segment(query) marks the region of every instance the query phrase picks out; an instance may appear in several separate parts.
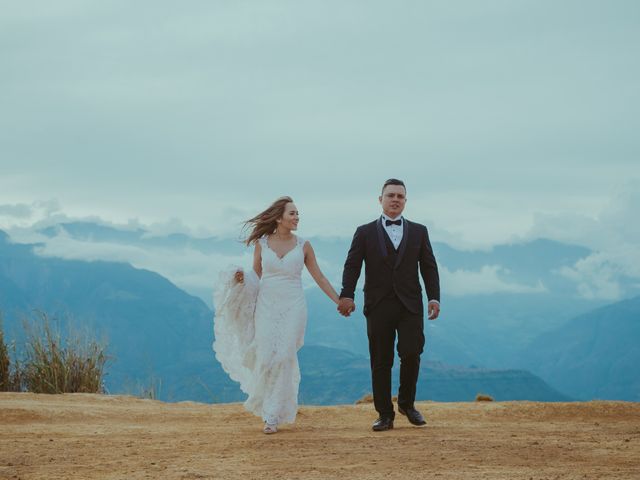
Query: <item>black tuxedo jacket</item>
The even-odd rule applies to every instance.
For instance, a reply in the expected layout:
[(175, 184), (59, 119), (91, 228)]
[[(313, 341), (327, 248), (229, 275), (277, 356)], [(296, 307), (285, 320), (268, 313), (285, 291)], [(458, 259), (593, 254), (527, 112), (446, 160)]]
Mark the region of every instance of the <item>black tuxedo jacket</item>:
[(423, 314), (422, 289), (419, 280), (418, 269), (423, 279), (429, 300), (440, 300), (439, 276), (436, 262), (429, 239), (427, 228), (423, 225), (403, 219), (403, 238), (396, 252), (380, 219), (358, 227), (355, 233), (344, 265), (341, 297), (354, 298), (355, 288), (361, 272), (362, 262), (365, 261), (364, 310), (365, 315), (373, 309), (379, 301), (394, 292), (407, 309), (412, 313)]

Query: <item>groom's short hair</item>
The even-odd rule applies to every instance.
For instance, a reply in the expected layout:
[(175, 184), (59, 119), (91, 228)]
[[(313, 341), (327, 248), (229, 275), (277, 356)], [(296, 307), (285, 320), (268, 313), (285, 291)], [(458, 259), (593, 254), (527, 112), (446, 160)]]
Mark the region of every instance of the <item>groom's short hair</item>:
[(406, 187), (403, 181), (398, 179), (393, 178), (389, 178), (391, 179), (386, 180), (382, 188), (382, 192), (384, 192), (384, 189), (389, 185), (399, 185), (404, 187), (406, 193)]

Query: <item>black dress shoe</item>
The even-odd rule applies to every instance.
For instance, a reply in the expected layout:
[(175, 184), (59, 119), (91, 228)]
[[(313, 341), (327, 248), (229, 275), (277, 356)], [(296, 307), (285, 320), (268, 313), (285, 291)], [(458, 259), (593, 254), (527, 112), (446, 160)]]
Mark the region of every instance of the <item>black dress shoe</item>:
[(426, 421), (422, 415), (419, 411), (412, 407), (405, 409), (399, 406), (399, 412), (407, 417), (410, 423), (417, 426), (421, 426), (426, 425)]
[(373, 431), (384, 431), (393, 429), (393, 418), (386, 416), (380, 416), (374, 423), (372, 427)]

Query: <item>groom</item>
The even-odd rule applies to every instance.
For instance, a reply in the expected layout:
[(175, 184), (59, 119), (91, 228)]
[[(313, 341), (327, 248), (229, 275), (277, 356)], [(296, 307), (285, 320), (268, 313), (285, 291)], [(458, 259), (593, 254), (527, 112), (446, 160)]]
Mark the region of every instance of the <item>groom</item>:
[(391, 395), (391, 374), (394, 358), (394, 345), (397, 331), (400, 362), (400, 382), (398, 398), (398, 410), (414, 425), (426, 425), (422, 415), (414, 406), (421, 354), (424, 346), (422, 289), (419, 282), (418, 268), (423, 279), (428, 297), (428, 318), (433, 321), (438, 317), (440, 309), (439, 275), (426, 227), (408, 220), (401, 216), (406, 203), (406, 189), (402, 180), (390, 179), (384, 183), (379, 201), (383, 212), (380, 218), (357, 228), (344, 266), (342, 288), (338, 309), (346, 318), (355, 310), (354, 295), (363, 260), (365, 264), (364, 313), (366, 318), (371, 364), (374, 404), (379, 417), (373, 424), (373, 431), (385, 431), (393, 428), (395, 413)]

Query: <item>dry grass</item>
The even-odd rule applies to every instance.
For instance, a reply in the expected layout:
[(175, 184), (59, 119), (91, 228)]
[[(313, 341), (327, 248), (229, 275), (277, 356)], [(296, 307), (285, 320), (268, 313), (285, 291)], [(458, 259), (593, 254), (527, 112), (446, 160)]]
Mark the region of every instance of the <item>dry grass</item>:
[[(4, 332), (2, 326), (2, 316), (0, 313), (0, 391), (17, 392), (21, 390), (21, 374), (20, 365), (17, 361), (11, 362), (10, 348), (6, 344), (4, 338)], [(15, 352), (15, 345), (12, 345), (14, 353), (14, 358), (16, 357)]]
[(9, 384), (10, 378), (10, 360), (9, 356), (8, 349), (4, 341), (4, 335), (1, 324), (0, 327), (0, 391), (8, 391)]
[(0, 391), (12, 391), (17, 392), (25, 390), (36, 393), (103, 393), (104, 368), (108, 359), (105, 353), (105, 346), (92, 339), (88, 333), (73, 332), (63, 337), (55, 322), (50, 321), (49, 317), (43, 312), (35, 312), (31, 319), (27, 319), (23, 322), (26, 338), (22, 359), (16, 354), (15, 342), (13, 346), (13, 356), (5, 343), (3, 331), (0, 324)]
[(478, 393), (475, 400), (478, 402), (490, 402), (494, 401), (494, 398), (488, 395), (482, 394), (483, 393)]
[(373, 395), (369, 393), (370, 394), (366, 394), (355, 402), (356, 405), (365, 404), (372, 404), (373, 402)]
[(70, 333), (65, 340), (44, 312), (36, 312), (36, 321), (29, 323), (25, 322), (25, 327), (27, 338), (24, 367), (23, 368), (24, 384), (27, 390), (36, 393), (101, 393), (104, 374), (104, 367), (107, 360), (104, 346), (86, 335), (82, 335), (77, 332)]

